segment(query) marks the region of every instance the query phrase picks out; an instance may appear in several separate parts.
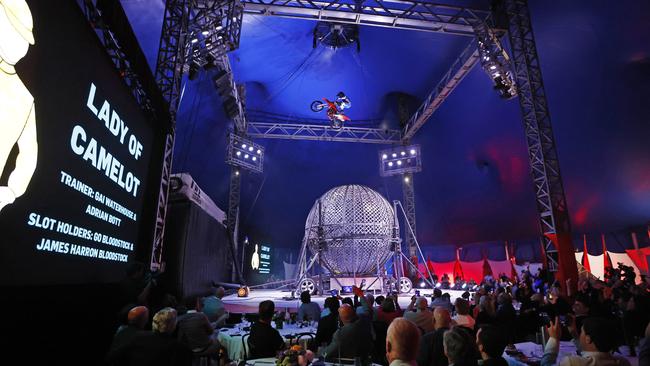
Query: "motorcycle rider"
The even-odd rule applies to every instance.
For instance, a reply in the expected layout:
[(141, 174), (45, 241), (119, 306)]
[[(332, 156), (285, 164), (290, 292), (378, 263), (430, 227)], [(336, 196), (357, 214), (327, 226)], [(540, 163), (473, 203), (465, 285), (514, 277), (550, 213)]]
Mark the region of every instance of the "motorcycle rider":
[(337, 94), (337, 98), (335, 102), (337, 106), (338, 110), (339, 113), (343, 113), (343, 110), (351, 107), (351, 101), (342, 91)]

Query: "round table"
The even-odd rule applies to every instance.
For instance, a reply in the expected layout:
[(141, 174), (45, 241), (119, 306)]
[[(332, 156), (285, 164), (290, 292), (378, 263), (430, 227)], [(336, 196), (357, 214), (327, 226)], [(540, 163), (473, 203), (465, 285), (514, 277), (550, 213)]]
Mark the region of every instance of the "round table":
[[(242, 336), (249, 333), (251, 331), (245, 331), (237, 327), (235, 328), (223, 328), (218, 330), (217, 338), (221, 345), (225, 347), (228, 353), (228, 357), (232, 360), (243, 360), (248, 352), (248, 348), (244, 349), (244, 345), (242, 341)], [(317, 328), (316, 324), (302, 327), (298, 324), (284, 324), (283, 329), (278, 329), (278, 331), (285, 341), (288, 346), (296, 334), (307, 333), (316, 334)], [(309, 337), (304, 337), (301, 341), (303, 348), (306, 348), (306, 343), (309, 339)], [(248, 325), (240, 324), (241, 328)]]

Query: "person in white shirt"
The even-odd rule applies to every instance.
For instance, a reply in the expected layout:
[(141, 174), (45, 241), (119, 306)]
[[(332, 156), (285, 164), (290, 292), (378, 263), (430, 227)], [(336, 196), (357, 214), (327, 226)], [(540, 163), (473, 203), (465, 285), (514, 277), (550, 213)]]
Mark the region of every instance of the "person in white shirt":
[(456, 325), (463, 326), (474, 330), (475, 322), (474, 318), (469, 315), (470, 310), (470, 306), (468, 301), (462, 298), (457, 298), (455, 302), (455, 307), (457, 314), (453, 319)]
[[(581, 356), (566, 356), (559, 362), (558, 366), (630, 366), (630, 362), (625, 358), (612, 355), (611, 352), (617, 346), (616, 332), (612, 331), (616, 326), (610, 321), (604, 318), (592, 317), (584, 320), (579, 337), (579, 345), (582, 352)], [(545, 347), (545, 351), (541, 361), (541, 366), (552, 366), (556, 364), (557, 358), (559, 351), (559, 342), (562, 326), (558, 318), (548, 326), (549, 339)]]

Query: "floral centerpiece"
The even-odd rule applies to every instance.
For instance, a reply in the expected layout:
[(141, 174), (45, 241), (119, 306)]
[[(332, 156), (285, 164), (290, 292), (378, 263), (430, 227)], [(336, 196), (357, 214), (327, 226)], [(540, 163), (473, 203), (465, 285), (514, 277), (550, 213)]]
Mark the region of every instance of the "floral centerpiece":
[(307, 366), (312, 362), (314, 358), (314, 354), (312, 351), (308, 350), (305, 351), (302, 346), (298, 345), (294, 345), (287, 350), (281, 352), (278, 357), (276, 361), (276, 366)]

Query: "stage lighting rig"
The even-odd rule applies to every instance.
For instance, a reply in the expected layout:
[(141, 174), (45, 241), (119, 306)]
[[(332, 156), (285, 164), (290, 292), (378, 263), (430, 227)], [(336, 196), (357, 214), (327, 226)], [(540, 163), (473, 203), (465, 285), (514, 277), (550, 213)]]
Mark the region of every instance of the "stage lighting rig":
[(263, 172), (264, 147), (249, 140), (232, 133), (229, 136), (229, 142), (226, 157), (226, 163), (231, 165), (240, 167), (259, 173)]
[(491, 78), (494, 84), (494, 88), (503, 99), (510, 99), (516, 97), (518, 92), (509, 57), (507, 53), (500, 43), (499, 38), (491, 28), (485, 22), (481, 22), (473, 26), (476, 36), (480, 62), (484, 70)]
[(325, 22), (319, 21), (313, 31), (313, 48), (320, 44), (332, 49), (341, 48), (351, 46), (356, 44), (357, 52), (360, 52), (359, 33), (359, 25), (338, 23)]
[(228, 52), (237, 49), (239, 45), (243, 12), (243, 6), (239, 0), (229, 1), (222, 1), (207, 0), (198, 1), (193, 4), (188, 27), (186, 54), (188, 62), (187, 69), (191, 64), (208, 69), (214, 67), (214, 62)]
[(421, 171), (421, 160), (420, 145), (409, 145), (383, 150), (379, 152), (379, 157), (380, 173), (382, 177), (397, 175), (407, 173), (415, 173)]

